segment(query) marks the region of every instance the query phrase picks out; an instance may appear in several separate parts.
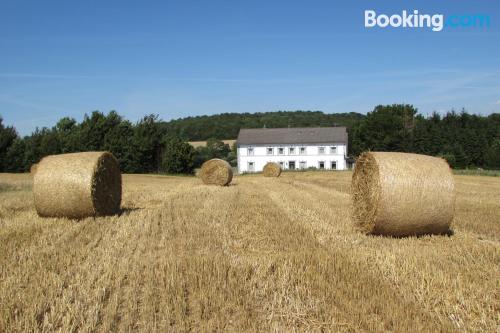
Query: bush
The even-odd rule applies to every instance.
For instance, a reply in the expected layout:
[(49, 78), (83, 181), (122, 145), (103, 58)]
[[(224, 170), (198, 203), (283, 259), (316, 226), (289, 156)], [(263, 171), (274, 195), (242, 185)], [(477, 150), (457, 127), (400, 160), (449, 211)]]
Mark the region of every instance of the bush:
[(438, 156), (446, 160), (449, 165), (453, 168), (456, 166), (456, 160), (454, 155), (449, 153), (445, 153)]
[(194, 170), (194, 159), (195, 153), (194, 149), (191, 145), (186, 142), (184, 142), (177, 137), (167, 138), (166, 142), (164, 152), (162, 156), (162, 171), (167, 173), (178, 174), (176, 173), (188, 174), (192, 174)]

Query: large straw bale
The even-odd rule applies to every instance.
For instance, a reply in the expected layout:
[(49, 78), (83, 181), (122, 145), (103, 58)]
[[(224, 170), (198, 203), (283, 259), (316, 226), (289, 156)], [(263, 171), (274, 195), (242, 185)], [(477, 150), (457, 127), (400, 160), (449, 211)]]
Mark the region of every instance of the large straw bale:
[(39, 164), (35, 163), (31, 165), (30, 170), (30, 175), (33, 176), (36, 174), (38, 165)]
[(203, 183), (207, 184), (223, 186), (227, 185), (231, 182), (233, 175), (232, 169), (229, 163), (223, 160), (219, 159), (212, 159), (205, 162), (202, 166), (200, 172), (200, 176), (203, 182)]
[(282, 171), (280, 165), (276, 163), (272, 162), (267, 162), (263, 169), (263, 175), (266, 177), (279, 177)]
[(77, 153), (47, 156), (40, 161), (35, 175), (33, 188), (35, 207), (38, 214), (44, 217), (57, 217), (80, 218), (92, 216), (113, 215), (120, 211), (122, 188), (121, 174), (117, 160), (110, 152), (84, 152)]
[(364, 152), (357, 161), (352, 179), (353, 212), (354, 218), (361, 229), (367, 233), (396, 236), (404, 236), (430, 234), (442, 234), (448, 232), (454, 215), (455, 205), (454, 179), (451, 171), (446, 161), (440, 158), (423, 155), (403, 153), (381, 152)]

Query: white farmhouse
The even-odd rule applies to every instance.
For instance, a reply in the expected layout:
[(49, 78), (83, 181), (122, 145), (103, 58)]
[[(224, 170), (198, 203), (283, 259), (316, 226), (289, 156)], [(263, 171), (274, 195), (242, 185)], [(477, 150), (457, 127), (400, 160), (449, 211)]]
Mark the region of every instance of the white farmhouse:
[(322, 127), (318, 128), (273, 128), (251, 129), (241, 129), (237, 139), (237, 150), (238, 172), (261, 172), (266, 162), (277, 162), (283, 170), (305, 169), (311, 167), (328, 170), (344, 170), (348, 168), (346, 161), (348, 136), (345, 127)]

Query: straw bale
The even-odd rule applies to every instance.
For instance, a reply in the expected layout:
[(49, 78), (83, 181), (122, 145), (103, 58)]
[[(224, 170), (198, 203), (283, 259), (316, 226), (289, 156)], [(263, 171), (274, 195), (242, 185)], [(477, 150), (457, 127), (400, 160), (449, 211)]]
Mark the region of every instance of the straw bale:
[(272, 162), (269, 162), (264, 166), (263, 171), (263, 175), (266, 177), (279, 177), (282, 171), (280, 165), (276, 163)]
[(353, 216), (359, 227), (366, 233), (395, 236), (404, 236), (430, 234), (442, 234), (448, 232), (454, 215), (455, 205), (455, 195), (453, 175), (446, 161), (440, 158), (423, 155), (403, 153), (381, 152), (364, 152), (357, 160), (352, 180)]
[(233, 175), (232, 169), (229, 163), (223, 160), (219, 159), (212, 159), (205, 162), (202, 166), (200, 172), (200, 176), (203, 182), (203, 183), (213, 185), (226, 186), (231, 182)]
[(56, 217), (79, 218), (94, 216), (112, 215), (120, 212), (122, 185), (121, 175), (118, 162), (112, 154), (107, 152), (85, 152), (77, 153), (47, 156), (38, 163), (37, 171), (34, 177), (34, 183), (33, 187), (35, 207), (38, 214), (43, 217)]
[(36, 174), (38, 165), (39, 164), (35, 163), (33, 164), (32, 164), (30, 168), (30, 172), (31, 176), (34, 176)]

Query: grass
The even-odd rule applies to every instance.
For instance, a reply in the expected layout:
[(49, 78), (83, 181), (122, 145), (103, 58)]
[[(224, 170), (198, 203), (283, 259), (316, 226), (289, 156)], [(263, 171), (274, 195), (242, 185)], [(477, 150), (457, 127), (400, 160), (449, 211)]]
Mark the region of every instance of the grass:
[(500, 170), (493, 170), (473, 169), (457, 169), (452, 171), (458, 175), (470, 175), (485, 176), (496, 177), (500, 177)]
[[(64, 219), (42, 219), (36, 216), (30, 191), (0, 192), (0, 332), (45, 331), (292, 331), (330, 331), (343, 332), (364, 331), (427, 332), (446, 331), (495, 332), (498, 328), (499, 311), (500, 241), (500, 178), (457, 176), (457, 208), (453, 236), (432, 236), (399, 239), (361, 235), (353, 227), (350, 219), (349, 172), (305, 172), (283, 174), (281, 178), (235, 177), (231, 186), (222, 188), (202, 185), (199, 179), (191, 177), (124, 176), (124, 213), (120, 216), (72, 221)], [(0, 182), (15, 184), (29, 182), (29, 175), (0, 175)]]
[(0, 181), (0, 192), (23, 191), (30, 191), (32, 187), (31, 177), (23, 174), (1, 174)]
[(1, 183), (0, 184), (0, 192), (3, 192), (12, 191), (16, 189), (16, 187), (9, 184)]

